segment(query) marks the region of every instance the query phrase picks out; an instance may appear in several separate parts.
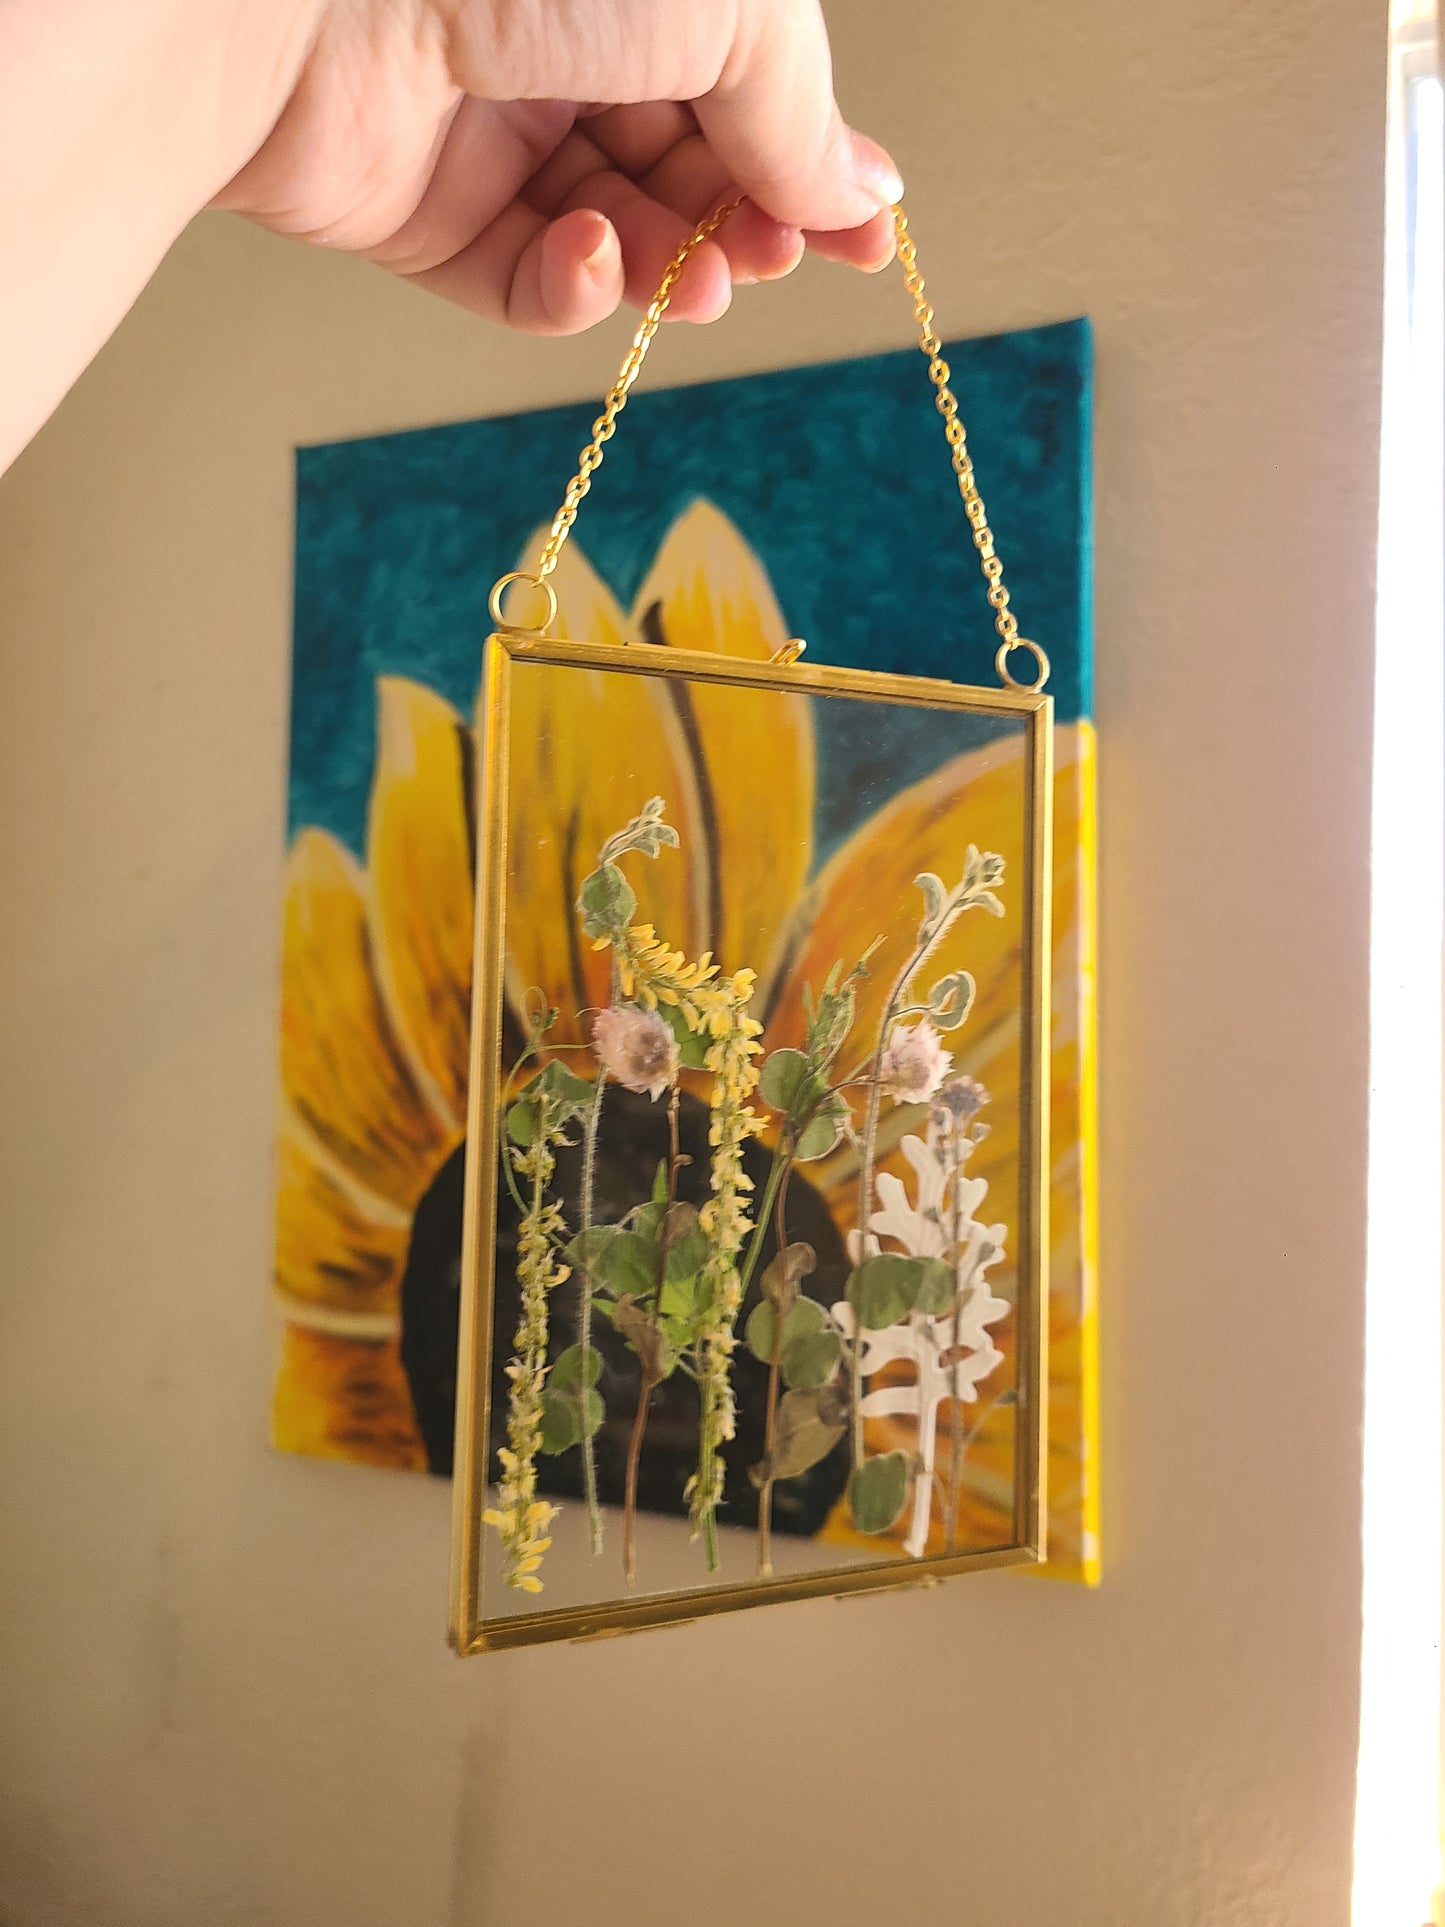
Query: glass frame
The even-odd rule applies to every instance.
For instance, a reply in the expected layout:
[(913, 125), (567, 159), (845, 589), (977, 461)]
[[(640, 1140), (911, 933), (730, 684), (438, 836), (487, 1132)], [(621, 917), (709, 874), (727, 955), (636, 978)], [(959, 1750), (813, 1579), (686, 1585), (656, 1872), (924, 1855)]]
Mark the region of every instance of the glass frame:
[[(794, 662), (761, 662), (686, 651), (589, 644), (500, 630), (487, 640), (482, 681), (477, 812), (479, 846), (453, 1519), (450, 1640), (461, 1656), (548, 1641), (608, 1636), (763, 1604), (925, 1585), (964, 1571), (1043, 1561), (1046, 1532), (1046, 1453), (1049, 1137), (1052, 699), (1033, 690), (983, 689), (936, 680)], [(483, 1513), (490, 1469), (490, 1418), (502, 1090), (511, 700), (514, 668), (539, 664), (985, 714), (1023, 724), (1026, 875), (1022, 895), (1017, 1342), (1017, 1406), (1012, 1539), (1006, 1546), (842, 1565), (816, 1573), (711, 1583), (699, 1587), (486, 1619), (481, 1610)]]

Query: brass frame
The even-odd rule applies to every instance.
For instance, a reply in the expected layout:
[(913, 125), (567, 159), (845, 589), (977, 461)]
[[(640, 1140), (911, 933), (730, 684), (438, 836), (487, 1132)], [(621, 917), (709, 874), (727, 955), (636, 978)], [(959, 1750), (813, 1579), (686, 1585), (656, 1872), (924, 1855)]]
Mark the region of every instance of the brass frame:
[[(818, 1596), (846, 1597), (898, 1586), (924, 1586), (965, 1570), (1040, 1562), (1045, 1554), (1046, 1496), (1052, 757), (1052, 698), (1032, 691), (982, 689), (943, 681), (793, 662), (779, 665), (684, 651), (576, 643), (502, 628), (487, 641), (482, 682), (478, 801), (479, 846), (453, 1517), (450, 1640), (460, 1655), (555, 1640), (600, 1637), (689, 1621), (723, 1611)], [(816, 692), (908, 706), (991, 712), (1025, 722), (1028, 877), (1025, 906), (1018, 1266), (1018, 1408), (1014, 1516), (1020, 1536), (1006, 1548), (883, 1561), (807, 1576), (741, 1582), (487, 1620), (480, 1619), (482, 1504), (487, 1485), (505, 934), (511, 676), (515, 663), (542, 663), (791, 692)]]

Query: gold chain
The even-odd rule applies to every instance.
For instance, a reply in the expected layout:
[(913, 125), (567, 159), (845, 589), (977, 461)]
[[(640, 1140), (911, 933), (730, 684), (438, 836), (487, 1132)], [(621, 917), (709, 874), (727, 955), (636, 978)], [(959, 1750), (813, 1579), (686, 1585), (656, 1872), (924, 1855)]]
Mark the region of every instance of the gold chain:
[[(995, 660), (999, 675), (1009, 686), (1035, 691), (1043, 688), (1051, 667), (1041, 647), (1021, 635), (1003, 579), (1003, 567), (987, 517), (955, 397), (949, 385), (951, 371), (944, 358), (904, 210), (896, 205), (892, 211), (898, 253), (935, 394), (935, 404), (943, 420), (958, 489), (971, 527), (1000, 643)], [(547, 612), (540, 629), (545, 629), (556, 614), (556, 594), (549, 581), (602, 457), (688, 259), (741, 206), (741, 196), (717, 208), (703, 220), (670, 261), (628, 351), (557, 512), (534, 571), (517, 571), (503, 577), (492, 591), (491, 610), (498, 623), (514, 631), (528, 626), (504, 622), (500, 603), (504, 590), (514, 582), (529, 584), (545, 598)], [(1038, 673), (1032, 683), (1020, 683), (1008, 669), (1008, 656), (1017, 648), (1031, 653)]]
[(538, 561), (536, 575), (544, 582), (555, 568), (560, 551), (576, 519), (580, 503), (590, 489), (592, 475), (603, 460), (604, 445), (614, 434), (616, 423), (671, 300), (672, 291), (693, 252), (716, 232), (741, 204), (741, 196), (717, 208), (701, 222), (669, 262), (658, 289), (646, 311), (598, 419), (594, 422), (591, 441), (580, 453), (578, 469), (567, 489)]
[[(941, 352), (941, 343), (934, 329), (934, 311), (926, 296), (924, 279), (917, 265), (916, 246), (910, 234), (902, 205), (892, 209), (898, 256), (919, 331), (919, 346), (929, 360), (928, 375), (936, 390), (935, 404), (943, 420), (958, 489), (970, 524), (1001, 644), (995, 663), (1001, 678), (1012, 686), (1042, 689), (1051, 668), (1043, 649), (1020, 635), (1018, 622), (1010, 607), (1010, 595), (1003, 581), (1003, 569), (977, 482), (957, 401), (949, 385), (951, 371)], [(1009, 654), (1018, 647), (1032, 653), (1038, 672), (1036, 680), (1027, 686), (1017, 682), (1006, 665)]]

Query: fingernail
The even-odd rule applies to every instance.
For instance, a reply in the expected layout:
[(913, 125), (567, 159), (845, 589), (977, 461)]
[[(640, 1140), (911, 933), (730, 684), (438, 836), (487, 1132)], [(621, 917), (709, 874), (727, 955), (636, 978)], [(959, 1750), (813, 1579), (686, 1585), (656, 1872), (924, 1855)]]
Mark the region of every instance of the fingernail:
[(605, 270), (610, 271), (615, 257), (617, 238), (611, 223), (600, 213), (597, 217), (598, 227), (597, 238), (589, 252), (583, 257), (582, 265), (589, 273), (598, 274)]
[(891, 159), (883, 148), (864, 135), (850, 129), (854, 181), (882, 205), (891, 206), (902, 198), (904, 187), (902, 179)]

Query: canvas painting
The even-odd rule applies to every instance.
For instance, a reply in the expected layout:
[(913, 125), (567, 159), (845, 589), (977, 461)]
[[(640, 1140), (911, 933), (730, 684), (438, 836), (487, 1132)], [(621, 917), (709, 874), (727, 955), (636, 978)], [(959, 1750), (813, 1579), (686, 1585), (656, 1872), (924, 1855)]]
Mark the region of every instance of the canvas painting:
[[(499, 1482), (526, 1299), (527, 1174), (528, 1088), (565, 1073), (549, 1189), (566, 1229), (544, 1242), (562, 1282), (546, 1344), (545, 1443), (529, 1465), (549, 1531), (604, 1537), (609, 1587), (676, 1585), (674, 1522), (697, 1513), (699, 1471), (716, 1482), (700, 1541), (735, 1571), (795, 1573), (841, 1562), (1003, 1551), (1018, 1542), (1021, 1250), (1019, 1084), (1027, 733), (1016, 718), (815, 694), (791, 695), (578, 667), (567, 700), (516, 693), (530, 721), (516, 729), (502, 1074), (517, 1112), (499, 1179), (488, 1511), (508, 1516)], [(275, 1289), (281, 1328), (272, 1428), (281, 1447), (409, 1471), (453, 1471), (478, 795), (477, 698), (492, 576), (527, 561), (594, 411), (582, 407), (301, 451), (289, 866), (283, 947), (282, 1086)], [(791, 636), (806, 637), (811, 662), (995, 686), (992, 633), (919, 357), (906, 352), (637, 396), (557, 578), (560, 633), (597, 648), (763, 663)], [(947, 347), (1017, 607), (1054, 662), (1053, 879), (1048, 1473), (1050, 1570), (1088, 1579), (1097, 1573), (1092, 1156), (1092, 753), (1088, 699), (1088, 329), (1071, 324)], [(732, 1435), (702, 1452), (708, 1354), (694, 1256), (710, 1194), (713, 1073), (686, 1010), (742, 975), (761, 1059), (806, 1051), (821, 1008), (851, 1012), (824, 1079), (827, 1114), (791, 1117), (762, 1091), (737, 1158), (751, 1193), (749, 1299), (738, 1315)], [(861, 1238), (903, 1262), (985, 1256), (948, 1308), (919, 1297), (866, 1342), (848, 1296)], [(709, 977), (676, 1002), (618, 995), (616, 943), (578, 907), (588, 877), (616, 872), (633, 906), (623, 929)], [(885, 1000), (930, 907), (914, 878), (963, 891), (974, 859), (999, 873), (971, 887), (997, 904), (960, 912), (887, 1023)], [(491, 1567), (506, 1609), (546, 1582), (513, 1521)], [(937, 1074), (926, 1096), (884, 1088), (885, 1029)], [(849, 1388), (862, 1395), (863, 1457), (886, 1502), (856, 1514)], [(763, 1213), (781, 1131), (808, 1143)], [(883, 1354), (927, 1344), (939, 1396), (926, 1400), (918, 1361)], [(558, 1557), (552, 1599), (576, 1566)]]

